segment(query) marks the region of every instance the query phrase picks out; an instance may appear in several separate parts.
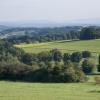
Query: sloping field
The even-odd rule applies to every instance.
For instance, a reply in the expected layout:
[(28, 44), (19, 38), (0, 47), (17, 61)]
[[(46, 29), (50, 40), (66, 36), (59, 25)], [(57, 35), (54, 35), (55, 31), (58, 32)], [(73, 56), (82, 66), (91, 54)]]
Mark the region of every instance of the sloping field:
[(71, 52), (69, 53), (77, 51), (83, 51), (87, 50), (92, 52), (93, 57), (92, 57), (95, 62), (97, 63), (98, 61), (98, 56), (100, 53), (100, 39), (95, 39), (97, 40), (91, 40), (77, 41), (66, 41), (68, 40), (64, 41), (66, 40), (62, 41), (50, 42), (41, 43), (37, 43), (25, 44), (24, 43), (19, 45), (15, 45), (16, 47), (24, 49), (26, 52), (31, 53), (38, 53), (42, 51), (47, 51), (52, 49), (57, 48), (63, 52)]
[(23, 44), (17, 45), (15, 46), (23, 49), (27, 52), (36, 53), (47, 50), (51, 50), (52, 49), (57, 48), (63, 51), (63, 52), (70, 51), (82, 51), (86, 50), (90, 51), (94, 53), (100, 53), (100, 39), (96, 39), (98, 40), (94, 40), (80, 41), (61, 41), (51, 42), (39, 43), (27, 44)]

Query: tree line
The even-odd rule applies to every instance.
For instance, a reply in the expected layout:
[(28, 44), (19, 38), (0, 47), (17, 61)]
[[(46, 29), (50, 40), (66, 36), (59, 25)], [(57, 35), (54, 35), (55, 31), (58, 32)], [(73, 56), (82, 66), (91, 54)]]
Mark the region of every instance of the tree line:
[[(91, 62), (89, 58), (92, 56), (91, 52), (87, 51), (79, 52), (73, 52), (72, 54), (66, 53), (62, 54), (60, 50), (56, 49), (55, 49), (48, 51), (41, 52), (37, 54), (32, 54), (26, 53), (21, 49), (19, 49), (15, 47), (10, 43), (7, 41), (0, 40), (0, 80), (6, 80), (21, 81), (38, 82), (75, 82), (83, 82), (86, 80), (86, 76), (84, 75), (92, 73), (98, 68), (98, 71), (100, 71), (100, 55), (98, 61), (99, 63), (97, 67), (93, 62)], [(83, 59), (83, 61), (81, 60)], [(82, 61), (82, 64), (81, 62)]]
[[(34, 34), (30, 35), (32, 36), (28, 35), (17, 37), (16, 37), (11, 38), (13, 37), (10, 38), (5, 39), (12, 43), (16, 44), (21, 43), (26, 43), (39, 42), (48, 42), (60, 40), (74, 40), (79, 39), (80, 35), (78, 32), (64, 32), (60, 33), (61, 32), (57, 33), (50, 33), (44, 34), (46, 33), (42, 34)], [(27, 34), (29, 34), (28, 31)]]
[(24, 28), (25, 33), (24, 34), (26, 35), (22, 36), (24, 35), (20, 36), (21, 35), (9, 37), (7, 38), (9, 42), (17, 44), (20, 43), (24, 42), (28, 43), (35, 42), (45, 42), (49, 41), (48, 42), (52, 41), (63, 40), (77, 40), (75, 39), (82, 40), (87, 40), (96, 39), (100, 38), (100, 27), (96, 27), (90, 26), (92, 27), (78, 28), (76, 26), (76, 30), (74, 29), (69, 31), (68, 32), (67, 27), (61, 28), (56, 28), (52, 29), (48, 28), (44, 29), (46, 28), (42, 29), (35, 29), (35, 32), (29, 32), (33, 29), (27, 29), (25, 30)]

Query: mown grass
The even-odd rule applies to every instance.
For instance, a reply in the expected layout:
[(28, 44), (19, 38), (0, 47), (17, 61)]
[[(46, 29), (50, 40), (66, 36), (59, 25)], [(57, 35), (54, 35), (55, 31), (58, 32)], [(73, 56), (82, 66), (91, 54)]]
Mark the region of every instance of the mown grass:
[(100, 85), (96, 85), (91, 83), (73, 83), (57, 84), (48, 84), (44, 83), (46, 84), (38, 83), (27, 83), (13, 82), (9, 82), (1, 81), (0, 84), (0, 100), (100, 100)]

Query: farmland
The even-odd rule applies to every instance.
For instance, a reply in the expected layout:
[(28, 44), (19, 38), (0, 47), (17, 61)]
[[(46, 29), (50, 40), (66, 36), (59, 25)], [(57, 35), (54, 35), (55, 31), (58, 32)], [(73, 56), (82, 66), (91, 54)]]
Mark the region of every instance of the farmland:
[(77, 41), (70, 41), (66, 40), (62, 41), (51, 42), (37, 43), (33, 43), (27, 44), (23, 43), (18, 45), (15, 45), (16, 47), (21, 48), (27, 52), (30, 53), (38, 53), (44, 51), (46, 51), (56, 48), (62, 51), (63, 52), (69, 52), (69, 53), (77, 51), (83, 51), (87, 50), (92, 52), (93, 56), (93, 60), (97, 63), (98, 54), (100, 53), (100, 39), (95, 39), (97, 40), (91, 40)]
[(80, 41), (63, 41), (49, 42), (41, 43), (37, 43), (23, 44), (25, 43), (18, 45), (15, 46), (23, 49), (27, 52), (33, 53), (37, 53), (42, 51), (49, 50), (56, 48), (57, 48), (63, 51), (63, 52), (70, 51), (81, 51), (88, 50), (94, 53), (100, 53), (100, 39), (96, 39), (98, 40), (94, 40)]
[(72, 83), (68, 84), (70, 83), (62, 84), (48, 84), (44, 83), (46, 84), (38, 83), (27, 83), (13, 82), (9, 82), (1, 81), (0, 84), (0, 100), (78, 100), (76, 99), (81, 100), (99, 100), (100, 98), (100, 85), (96, 85), (92, 83)]
[(99, 15), (100, 9), (100, 0), (0, 0), (0, 100), (100, 100), (100, 13)]
[[(4, 81), (0, 81), (0, 100), (99, 100), (100, 98), (100, 86), (99, 84), (95, 84), (94, 80), (94, 76), (90, 75), (88, 77), (89, 80), (87, 82), (83, 83), (49, 83), (36, 83), (14, 82)], [(28, 44), (22, 43), (18, 45), (14, 45), (18, 48), (21, 48), (26, 51), (24, 52), (33, 53), (38, 53), (42, 51), (47, 51), (52, 49), (57, 48), (63, 52), (61, 53), (67, 52), (71, 53), (77, 51), (83, 51), (87, 50), (92, 52), (92, 60), (94, 60), (97, 64), (98, 60), (99, 59), (97, 59), (100, 52), (100, 39), (98, 39), (96, 40), (78, 41), (58, 41), (52, 42), (36, 43), (32, 43)]]

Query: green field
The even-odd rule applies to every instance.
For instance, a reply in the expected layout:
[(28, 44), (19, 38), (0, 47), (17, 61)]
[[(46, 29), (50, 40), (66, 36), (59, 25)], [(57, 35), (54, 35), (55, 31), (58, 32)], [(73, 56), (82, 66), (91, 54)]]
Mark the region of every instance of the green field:
[(0, 84), (0, 100), (100, 100), (100, 85), (96, 85), (92, 83), (73, 83), (57, 84), (48, 84), (36, 83), (38, 84), (34, 83), (27, 83), (13, 82), (9, 82), (1, 81)]
[(79, 51), (89, 50), (90, 51), (96, 53), (100, 53), (100, 39), (96, 39), (98, 40), (94, 40), (80, 41), (60, 41), (52, 42), (38, 43), (25, 44), (15, 45), (18, 47), (23, 49), (27, 52), (33, 53), (37, 53), (43, 51), (50, 50), (56, 48), (57, 48), (63, 51), (64, 52)]
[(96, 39), (98, 40), (94, 40), (80, 41), (66, 41), (68, 40), (64, 41), (66, 40), (62, 41), (51, 42), (39, 43), (33, 43), (27, 44), (23, 43), (19, 45), (15, 45), (16, 47), (24, 49), (26, 52), (31, 53), (38, 53), (42, 51), (47, 51), (52, 49), (57, 48), (63, 52), (69, 52), (69, 53), (77, 51), (83, 51), (87, 50), (92, 52), (93, 56), (92, 59), (93, 57), (94, 63), (95, 61), (97, 65), (98, 60), (98, 56), (100, 53), (100, 39)]
[[(50, 83), (52, 84), (42, 83), (32, 83), (16, 82), (0, 81), (0, 100), (100, 100), (100, 84), (95, 84), (94, 77), (96, 76), (89, 75), (87, 76), (89, 80), (85, 83), (67, 83), (61, 84), (55, 83), (57, 84)], [(83, 51), (87, 50), (92, 52), (93, 55), (92, 58), (97, 64), (97, 59), (100, 52), (100, 39), (97, 40), (81, 41), (60, 41), (52, 42), (38, 43), (24, 44), (24, 43), (19, 45), (15, 45), (16, 47), (24, 49), (26, 52), (31, 53), (38, 53), (42, 51), (47, 51), (56, 48), (60, 49), (63, 53), (65, 52), (69, 52), (69, 53), (77, 51)]]

